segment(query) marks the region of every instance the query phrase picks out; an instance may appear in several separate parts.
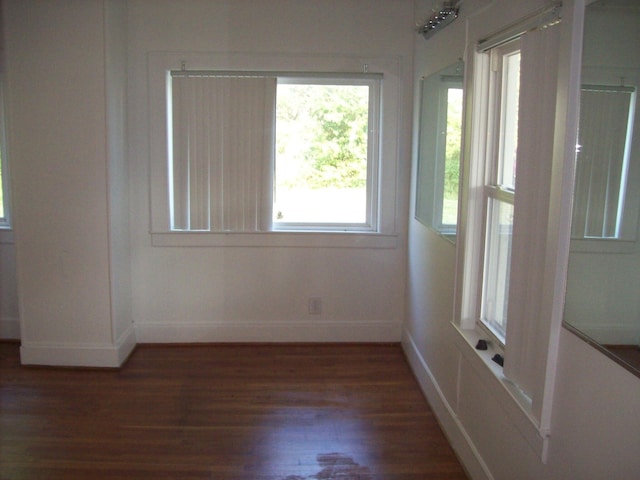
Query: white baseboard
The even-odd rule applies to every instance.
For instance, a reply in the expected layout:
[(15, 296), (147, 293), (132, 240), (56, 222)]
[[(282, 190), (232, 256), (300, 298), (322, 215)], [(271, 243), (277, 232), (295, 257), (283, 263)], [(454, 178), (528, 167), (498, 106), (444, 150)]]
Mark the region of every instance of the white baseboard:
[(0, 320), (0, 339), (5, 340), (20, 340), (20, 323), (18, 318), (1, 317)]
[(402, 346), (411, 368), (420, 386), (451, 445), (472, 480), (494, 480), (492, 475), (477, 449), (468, 435), (451, 406), (444, 395), (428, 366), (418, 349), (410, 333), (404, 329), (402, 336)]
[(195, 343), (270, 342), (274, 343), (297, 342), (399, 342), (401, 338), (401, 329), (398, 323), (377, 321), (367, 322), (336, 322), (319, 319), (294, 322), (200, 322), (163, 324), (159, 323), (136, 323), (136, 338), (139, 343)]
[(105, 344), (52, 344), (33, 342), (23, 342), (20, 349), (21, 361), (22, 365), (35, 365), (81, 367), (117, 368), (121, 366), (131, 353), (136, 344), (135, 330), (132, 325), (118, 340), (115, 345)]

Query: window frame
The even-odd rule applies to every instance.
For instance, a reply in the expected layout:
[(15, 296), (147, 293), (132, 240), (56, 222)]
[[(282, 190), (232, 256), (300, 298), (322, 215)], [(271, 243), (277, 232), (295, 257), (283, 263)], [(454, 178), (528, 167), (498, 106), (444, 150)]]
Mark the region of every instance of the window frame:
[[(482, 190), (483, 194), (482, 233), (483, 243), (481, 267), (477, 281), (480, 292), (480, 300), (477, 305), (476, 317), (479, 327), (485, 330), (499, 346), (504, 347), (506, 342), (508, 319), (508, 308), (511, 261), (511, 249), (513, 230), (513, 217), (510, 225), (508, 253), (504, 291), (500, 292), (494, 291), (492, 279), (500, 276), (500, 272), (493, 271), (490, 265), (494, 259), (494, 243), (490, 241), (492, 231), (491, 227), (497, 219), (494, 215), (494, 206), (507, 205), (514, 209), (516, 189), (514, 181), (505, 179), (506, 150), (508, 146), (513, 147), (509, 142), (515, 140), (517, 145), (517, 117), (515, 132), (509, 132), (512, 126), (513, 116), (518, 114), (518, 104), (514, 105), (513, 91), (510, 84), (512, 73), (508, 64), (509, 58), (515, 55), (520, 56), (521, 44), (520, 39), (516, 38), (510, 42), (497, 46), (486, 53), (490, 68), (486, 93), (489, 99), (486, 112), (487, 118), (482, 135), (486, 142), (484, 165), (485, 178)], [(490, 292), (503, 295), (507, 303), (503, 305), (504, 319), (500, 321), (488, 312), (492, 310), (488, 306)], [(515, 170), (515, 154), (513, 160), (506, 164)], [(496, 232), (501, 236), (506, 232)], [(502, 229), (502, 225), (498, 224), (498, 228)], [(518, 93), (520, 84), (518, 80)], [(515, 172), (512, 177), (515, 180)]]
[[(398, 248), (398, 234), (396, 229), (399, 147), (398, 126), (401, 108), (401, 59), (394, 56), (369, 57), (299, 55), (283, 56), (277, 55), (159, 52), (149, 52), (148, 57), (149, 112), (150, 225), (149, 230), (152, 246), (317, 246), (367, 248)], [(379, 159), (377, 177), (373, 180), (377, 189), (376, 229), (371, 231), (317, 230), (270, 230), (247, 233), (237, 232), (176, 232), (170, 230), (167, 167), (167, 114), (166, 85), (168, 72), (181, 69), (211, 71), (255, 72), (264, 75), (270, 73), (292, 76), (318, 75), (336, 77), (353, 74), (375, 74), (381, 76), (380, 134), (378, 143)]]
[[(573, 87), (580, 75), (579, 60), (573, 53), (580, 37), (568, 41), (566, 35), (574, 29), (573, 4), (567, 10), (558, 2), (553, 2), (484, 38), (474, 33), (465, 65), (469, 73), (465, 89), (468, 93), (465, 134), (462, 200), (453, 326), (457, 333), (456, 344), (462, 353), (474, 366), (482, 382), (495, 387), (495, 397), (534, 451), (546, 462), (549, 440), (559, 338), (561, 329), (568, 256), (571, 192), (567, 187), (571, 182), (571, 163), (575, 154), (575, 137), (572, 133), (577, 109), (577, 94)], [(513, 248), (508, 316), (511, 320), (506, 347), (497, 346), (478, 325), (476, 314), (481, 293), (478, 286), (484, 242), (482, 226), (484, 215), (483, 187), (488, 173), (484, 167), (487, 150), (486, 135), (487, 119), (490, 64), (486, 51), (519, 37), (522, 41), (519, 130), (528, 134), (518, 136), (518, 193), (514, 201)], [(488, 342), (488, 350), (478, 350), (477, 344), (481, 338)], [(498, 365), (493, 359), (496, 354), (503, 356), (504, 365)]]
[[(378, 74), (347, 74), (338, 75), (310, 73), (308, 74), (277, 74), (277, 85), (283, 84), (296, 85), (330, 85), (367, 86), (369, 90), (368, 111), (367, 160), (366, 200), (365, 209), (365, 221), (360, 223), (342, 222), (321, 223), (317, 222), (282, 222), (274, 220), (271, 211), (271, 232), (377, 232), (378, 214), (378, 181), (380, 162), (380, 140), (382, 76)], [(273, 183), (273, 191), (275, 196), (275, 179), (277, 175), (277, 158), (274, 158)], [(274, 127), (274, 144), (276, 132)], [(270, 208), (274, 207), (272, 201)]]

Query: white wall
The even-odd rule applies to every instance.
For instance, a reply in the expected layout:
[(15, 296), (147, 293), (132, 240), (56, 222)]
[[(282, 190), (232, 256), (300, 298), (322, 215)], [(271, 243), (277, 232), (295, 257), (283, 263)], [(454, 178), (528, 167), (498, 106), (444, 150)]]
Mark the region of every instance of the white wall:
[[(112, 222), (114, 201), (110, 203), (109, 173), (112, 158), (119, 157), (117, 145), (123, 143), (121, 134), (107, 135), (119, 121), (109, 116), (115, 111), (110, 107), (117, 103), (106, 72), (107, 53), (112, 47), (107, 42), (107, 10), (112, 4), (117, 11), (115, 2), (95, 0), (62, 2), (6, 1), (4, 6), (7, 64), (7, 109), (9, 121), (9, 149), (13, 202), (23, 363), (33, 363), (114, 366), (120, 364), (132, 344), (130, 338), (116, 337), (124, 329), (113, 325), (113, 302), (123, 302), (111, 295), (112, 260), (117, 252), (111, 248), (110, 240), (120, 235)], [(109, 58), (111, 67), (118, 62), (124, 66), (124, 51), (115, 48)]]
[[(610, 479), (636, 478), (640, 469), (640, 420), (635, 412), (640, 401), (640, 380), (564, 329), (560, 333), (559, 353), (547, 462), (543, 463), (540, 456), (526, 439), (517, 418), (507, 406), (511, 400), (487, 381), (488, 376), (460, 345), (458, 333), (452, 328), (456, 259), (453, 246), (415, 220), (411, 210), (409, 224), (407, 313), (403, 343), (412, 367), (449, 438), (473, 479), (519, 480)], [(433, 73), (464, 55), (467, 31), (480, 30), (483, 24), (490, 33), (534, 10), (546, 2), (497, 0), (491, 1), (463, 1), (460, 18), (428, 41), (416, 37), (415, 89), (421, 77)], [(431, 8), (432, 2), (416, 0), (416, 19)], [(414, 115), (414, 132), (418, 132), (417, 115)], [(412, 187), (411, 206), (416, 198)], [(414, 171), (416, 164), (414, 144)]]
[[(404, 302), (406, 205), (410, 150), (412, 95), (411, 68), (413, 41), (411, 0), (396, 1), (336, 0), (279, 0), (264, 2), (241, 0), (208, 1), (196, 0), (134, 0), (128, 3), (129, 25), (129, 117), (133, 312), (139, 342), (203, 341), (399, 341)], [(153, 247), (149, 233), (149, 161), (164, 161), (150, 158), (147, 62), (149, 53), (154, 51), (217, 53), (222, 56), (239, 52), (257, 55), (354, 56), (394, 56), (401, 64), (402, 113), (399, 122), (399, 143), (398, 194), (396, 205), (397, 248), (385, 249), (349, 248), (323, 248), (323, 239), (315, 248), (248, 247)], [(308, 297), (322, 297), (323, 315), (308, 315)]]
[(16, 262), (15, 245), (12, 243), (0, 243), (0, 339), (8, 339), (15, 340), (20, 338), (19, 313), (16, 274)]

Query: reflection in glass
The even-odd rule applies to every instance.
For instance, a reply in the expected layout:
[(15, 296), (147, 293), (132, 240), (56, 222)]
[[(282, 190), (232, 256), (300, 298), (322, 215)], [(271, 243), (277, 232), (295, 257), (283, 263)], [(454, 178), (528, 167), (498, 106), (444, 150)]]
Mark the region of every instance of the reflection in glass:
[(633, 232), (623, 228), (625, 219), (625, 201), (634, 119), (635, 89), (628, 87), (585, 85), (581, 90), (580, 128), (576, 170), (575, 206), (573, 214), (572, 238), (624, 238), (624, 230), (633, 237)]
[(638, 217), (640, 208), (640, 128), (639, 113), (635, 104), (637, 90), (640, 80), (640, 2), (623, 0), (599, 0), (586, 6), (585, 17), (582, 66), (579, 140), (575, 182), (571, 246), (570, 250), (564, 318), (567, 328), (640, 377), (640, 248), (638, 237)]
[(421, 102), (420, 125), (416, 194), (416, 219), (451, 240), (455, 239), (457, 225), (463, 108), (463, 63), (458, 62), (422, 80), (421, 89)]

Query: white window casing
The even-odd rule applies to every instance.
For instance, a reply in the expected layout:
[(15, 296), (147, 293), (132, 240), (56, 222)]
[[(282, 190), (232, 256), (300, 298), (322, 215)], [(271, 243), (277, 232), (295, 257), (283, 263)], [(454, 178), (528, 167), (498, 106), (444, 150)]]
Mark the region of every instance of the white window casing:
[[(546, 459), (551, 423), (551, 409), (559, 333), (561, 326), (564, 284), (568, 254), (568, 216), (570, 216), (570, 193), (566, 193), (570, 174), (565, 167), (570, 151), (571, 135), (564, 136), (572, 124), (571, 113), (575, 111), (575, 94), (570, 99), (566, 94), (566, 85), (577, 78), (579, 71), (572, 53), (580, 33), (572, 26), (574, 4), (562, 12), (558, 3), (553, 4), (481, 41), (478, 49), (467, 58), (467, 101), (465, 158), (459, 240), (455, 316), (456, 329), (461, 335), (464, 355), (486, 365), (486, 374), (504, 387), (504, 398), (512, 398), (513, 407), (504, 407), (509, 412), (521, 411), (522, 419), (514, 422), (542, 460)], [(513, 229), (508, 296), (508, 325), (503, 349), (491, 344), (490, 350), (504, 355), (504, 368), (497, 367), (490, 356), (474, 349), (477, 338), (488, 338), (486, 333), (476, 327), (482, 292), (486, 182), (492, 173), (484, 160), (491, 155), (490, 130), (494, 124), (487, 112), (491, 111), (493, 99), (490, 94), (491, 49), (505, 44), (507, 40), (521, 39), (520, 89), (517, 150), (517, 172), (513, 200)], [(497, 188), (494, 197), (511, 203), (505, 196), (510, 190)], [(557, 26), (560, 14), (564, 15), (562, 26)]]
[[(158, 246), (319, 246), (382, 248), (395, 248), (397, 244), (396, 228), (398, 148), (398, 126), (400, 103), (399, 59), (395, 57), (368, 59), (346, 57), (234, 55), (154, 52), (149, 54), (150, 188), (150, 231), (152, 244)], [(362, 225), (308, 227), (304, 225), (276, 224), (272, 217), (274, 159), (259, 153), (260, 149), (273, 152), (274, 108), (261, 108), (261, 104), (273, 102), (278, 78), (344, 79), (348, 83), (354, 79), (370, 85), (371, 103), (368, 151), (374, 153), (369, 161), (367, 221)], [(203, 123), (192, 128), (173, 118), (187, 111), (198, 117), (201, 108), (211, 108), (212, 102), (247, 101), (243, 94), (207, 95), (207, 100), (198, 97), (211, 88), (184, 87), (194, 75), (204, 77), (247, 76), (254, 82), (266, 82), (263, 91), (251, 106), (243, 103), (235, 110), (246, 111), (246, 117), (237, 112), (228, 117), (245, 125), (256, 120), (255, 129), (264, 132), (250, 141), (225, 133), (224, 139), (216, 138), (224, 127), (213, 129)], [(218, 211), (220, 203), (215, 201), (220, 185), (210, 181), (215, 169), (223, 168), (228, 172), (237, 167), (243, 170), (222, 181), (236, 181), (230, 191), (253, 191), (248, 198), (224, 198), (225, 214)], [(225, 155), (214, 154), (215, 148), (235, 148), (221, 145), (233, 141), (239, 151), (253, 149), (253, 153), (240, 155), (252, 159), (241, 166), (225, 164)], [(186, 109), (172, 105), (184, 98), (192, 105)], [(207, 153), (192, 161), (193, 148)], [(256, 205), (255, 211), (248, 215), (246, 205)], [(206, 80), (202, 82), (229, 82), (229, 79)]]

